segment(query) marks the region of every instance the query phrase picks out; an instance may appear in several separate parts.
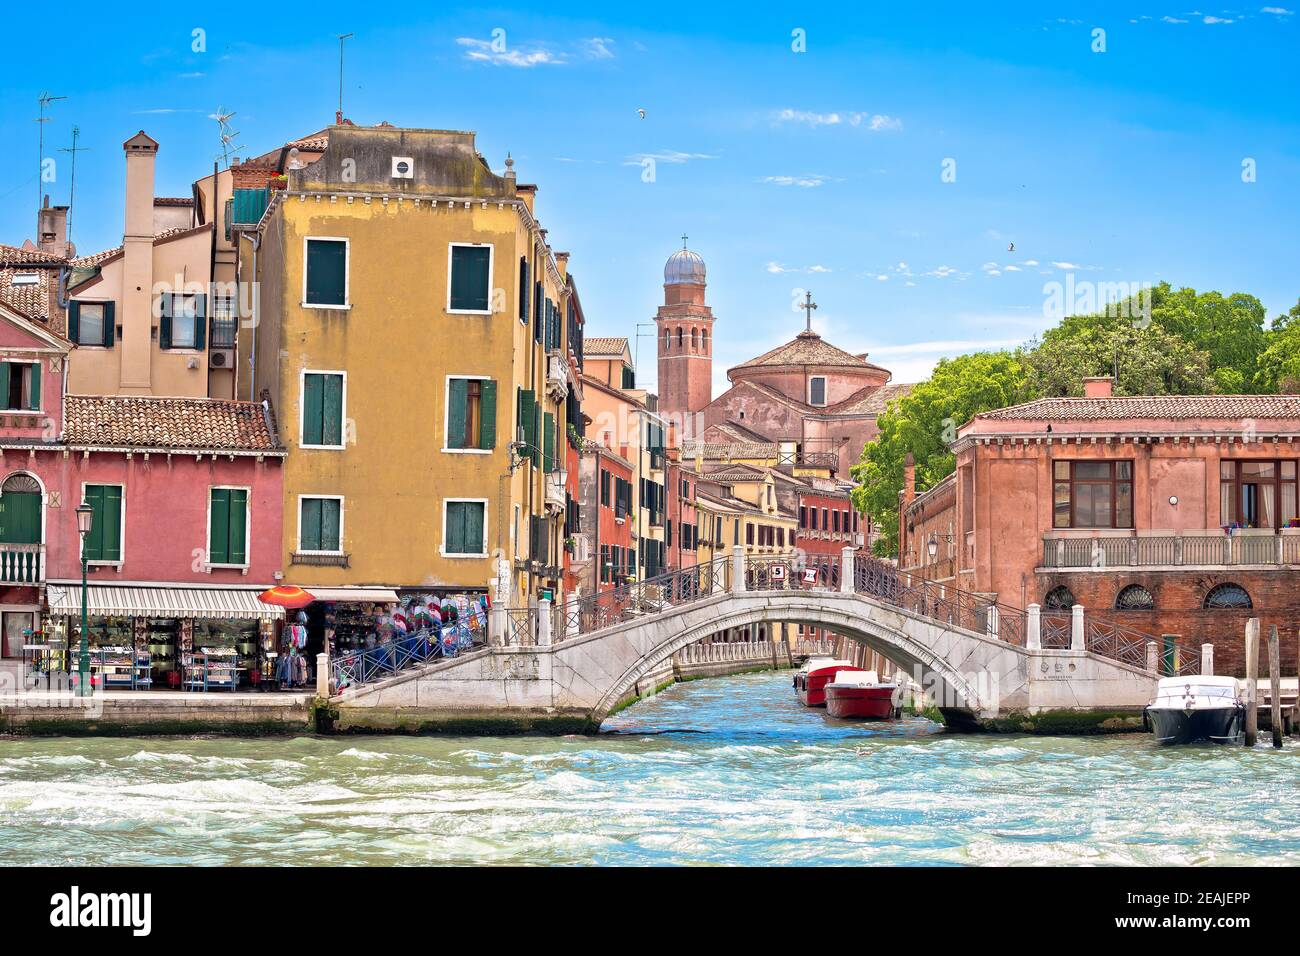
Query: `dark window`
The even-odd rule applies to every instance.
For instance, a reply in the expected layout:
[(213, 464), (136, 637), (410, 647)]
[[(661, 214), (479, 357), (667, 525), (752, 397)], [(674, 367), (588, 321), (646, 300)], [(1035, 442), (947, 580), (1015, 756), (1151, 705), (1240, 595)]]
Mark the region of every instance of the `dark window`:
[(1223, 525), (1251, 528), (1270, 528), (1287, 527), (1297, 520), (1297, 462), (1293, 460), (1221, 460), (1221, 521)]
[(210, 347), (214, 349), (229, 349), (235, 347), (236, 341), (237, 317), (235, 311), (235, 301), (233, 296), (214, 296), (211, 323)]
[(1116, 597), (1115, 606), (1116, 610), (1139, 611), (1145, 611), (1154, 610), (1155, 606), (1153, 597), (1147, 589), (1140, 585), (1129, 585), (1122, 589)]
[(115, 304), (111, 302), (80, 302), (74, 301), (69, 304), (68, 315), (68, 328), (69, 338), (78, 345), (112, 347), (114, 339), (114, 316)]
[(206, 315), (206, 295), (196, 293), (163, 293), (160, 297), (159, 307), (160, 311), (159, 344), (162, 349), (205, 349)]
[(529, 320), (529, 309), (531, 290), (531, 281), (529, 263), (526, 257), (521, 257), (519, 263), (519, 288), (518, 292), (519, 306), (519, 317), (522, 323), (526, 325)]
[(1056, 586), (1045, 595), (1044, 606), (1049, 611), (1068, 611), (1077, 603), (1071, 591), (1066, 586)]
[(609, 471), (601, 469), (600, 474), (599, 486), (600, 494), (600, 505), (607, 507), (611, 504), (610, 493), (610, 481), (611, 475)]
[(826, 404), (826, 381), (825, 377), (819, 376), (815, 376), (810, 379), (810, 405), (821, 406)]
[(751, 523), (746, 523), (746, 544), (753, 545), (755, 540), (754, 529), (754, 525)]
[(623, 366), (622, 371), (622, 388), (627, 389), (632, 389), (636, 388), (635, 370), (628, 366)]
[(1132, 484), (1132, 461), (1054, 461), (1054, 528), (1127, 528), (1133, 526)]
[(474, 379), (451, 378), (448, 385), (449, 396), (447, 434), (447, 447), (453, 449), (490, 449), (495, 447), (496, 433), (496, 407), (497, 385), (495, 381)]
[(306, 272), (305, 305), (347, 305), (347, 244), (344, 240), (308, 238), (306, 242)]
[(1236, 583), (1226, 583), (1215, 586), (1207, 593), (1203, 605), (1205, 609), (1253, 609), (1253, 603), (1247, 591)]
[(41, 363), (13, 362), (0, 362), (0, 397), (4, 402), (3, 409), (8, 410), (18, 410), (39, 411), (41, 407)]
[(449, 306), (451, 310), (482, 312), (489, 312), (490, 288), (490, 268), (491, 246), (451, 246), (451, 269)]

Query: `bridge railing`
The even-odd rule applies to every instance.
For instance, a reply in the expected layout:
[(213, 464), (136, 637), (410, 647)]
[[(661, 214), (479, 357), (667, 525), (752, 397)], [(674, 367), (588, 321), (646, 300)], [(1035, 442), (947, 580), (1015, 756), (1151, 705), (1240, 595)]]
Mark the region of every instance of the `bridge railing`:
[(854, 587), (857, 592), (921, 615), (937, 622), (985, 634), (1009, 643), (1024, 646), (1026, 642), (1026, 611), (1000, 603), (970, 592), (928, 580), (859, 553), (854, 560)]
[(338, 656), (330, 661), (331, 677), (336, 690), (373, 682), (395, 674), (409, 667), (428, 662), (436, 658), (454, 657), (468, 646), (457, 639), (455, 630), (450, 628), (443, 634), (431, 629), (421, 629), (408, 636)]
[(539, 620), (539, 610), (535, 607), (529, 608), (507, 608), (504, 612), (505, 633), (504, 641), (507, 646), (532, 646), (537, 644)]
[(1181, 676), (1201, 673), (1201, 655), (1198, 649), (1174, 642), (1174, 661), (1160, 658), (1166, 643), (1164, 639), (1124, 624), (1114, 618), (1099, 614), (1088, 614), (1085, 621), (1084, 634), (1085, 648), (1090, 652), (1137, 667), (1146, 669), (1152, 663), (1148, 658), (1149, 645), (1156, 645), (1156, 670), (1162, 676)]
[(557, 606), (552, 639), (557, 642), (630, 620), (656, 614), (696, 602), (731, 589), (732, 559), (723, 557), (606, 591)]
[(1041, 629), (1041, 647), (1045, 649), (1070, 649), (1072, 640), (1072, 618), (1070, 612), (1062, 612), (1044, 611), (1040, 617)]

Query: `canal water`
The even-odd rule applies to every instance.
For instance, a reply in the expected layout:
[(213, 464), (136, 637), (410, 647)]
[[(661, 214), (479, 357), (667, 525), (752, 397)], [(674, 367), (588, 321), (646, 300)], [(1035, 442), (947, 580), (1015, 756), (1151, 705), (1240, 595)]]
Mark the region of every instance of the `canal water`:
[(0, 864), (583, 864), (1300, 864), (1300, 748), (1156, 748), (1147, 737), (1061, 738), (957, 736), (919, 717), (888, 726), (842, 722), (796, 705), (787, 671), (680, 684), (613, 717), (600, 737), (460, 737), (13, 739), (0, 742)]

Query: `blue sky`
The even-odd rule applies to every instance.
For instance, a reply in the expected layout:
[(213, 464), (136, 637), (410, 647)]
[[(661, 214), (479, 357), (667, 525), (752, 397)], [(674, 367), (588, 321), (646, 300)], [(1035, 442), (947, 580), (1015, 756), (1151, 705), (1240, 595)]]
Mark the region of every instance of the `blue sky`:
[[(226, 106), (250, 156), (330, 123), (337, 103), (337, 33), (354, 32), (348, 47), (344, 113), (358, 122), (477, 130), (479, 148), (498, 171), (510, 150), (521, 180), (539, 183), (539, 214), (556, 249), (570, 251), (592, 334), (633, 336), (661, 302), (662, 263), (685, 234), (707, 261), (716, 326), (716, 389), (726, 368), (790, 338), (803, 324), (791, 305), (798, 289), (811, 288), (819, 305), (814, 324), (832, 342), (896, 370), (899, 382), (923, 377), (938, 356), (1020, 342), (1049, 324), (1044, 286), (1072, 272), (1076, 282), (1160, 282), (1256, 294), (1275, 315), (1300, 298), (1300, 17), (1297, 0), (1194, 9), (1174, 0), (1099, 5), (1057, 4), (895, 4), (731, 6), (572, 3), (553, 9), (403, 5), (399, 19), (371, 6), (322, 0), (311, 7), (171, 5), (161, 13), (71, 3), (54, 15), (29, 4), (11, 10), (0, 44), (7, 76), (0, 98), (0, 239), (15, 244), (33, 234), (37, 184), (36, 98), (44, 90), (69, 97), (52, 105), (45, 152), (59, 161), (53, 201), (67, 201), (70, 128), (82, 129), (72, 230), (82, 253), (121, 241), (122, 141), (142, 127), (161, 142), (158, 193), (182, 196), (218, 153), (214, 108)], [(641, 382), (653, 384), (653, 338), (640, 339)], [(193, 30), (205, 30), (206, 51), (192, 51)], [(805, 52), (795, 52), (794, 30), (804, 30)], [(1255, 182), (1242, 182), (1246, 161), (1253, 161)], [(655, 160), (653, 181), (645, 181), (645, 158)]]

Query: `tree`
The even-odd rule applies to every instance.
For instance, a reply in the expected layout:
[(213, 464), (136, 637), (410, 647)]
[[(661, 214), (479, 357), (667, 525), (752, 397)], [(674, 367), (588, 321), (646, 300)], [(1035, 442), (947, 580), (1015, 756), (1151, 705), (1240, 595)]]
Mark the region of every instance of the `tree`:
[(1020, 403), (1033, 397), (1028, 388), (1028, 376), (1020, 356), (1013, 352), (978, 353), (940, 361), (929, 380), (917, 384), (908, 394), (890, 403), (878, 419), (879, 436), (864, 447), (860, 462), (852, 467), (852, 475), (858, 486), (853, 493), (855, 507), (869, 515), (882, 537), (876, 541), (876, 554), (896, 554), (898, 546), (898, 495), (903, 486), (904, 458), (909, 451), (914, 455), (918, 491), (931, 487), (953, 471), (956, 461), (951, 446), (956, 438), (957, 429), (977, 413)]
[(1046, 332), (1040, 342), (1031, 344), (1022, 354), (1022, 362), (1029, 371), (1030, 391), (1042, 397), (1083, 395), (1083, 378), (1109, 374), (1118, 369), (1115, 393), (1119, 395), (1182, 394), (1203, 394), (1216, 391), (1216, 380), (1211, 370), (1209, 355), (1154, 323), (1142, 327), (1127, 319), (1097, 316), (1067, 318), (1060, 326)]
[(1265, 333), (1265, 347), (1259, 358), (1254, 383), (1255, 389), (1260, 392), (1300, 393), (1300, 299), (1287, 315), (1279, 315), (1272, 321), (1270, 329)]
[(1252, 390), (1259, 357), (1264, 350), (1266, 310), (1256, 297), (1243, 293), (1233, 293), (1227, 297), (1216, 291), (1201, 293), (1186, 287), (1173, 291), (1167, 282), (1162, 284), (1153, 291), (1151, 322), (1189, 343), (1193, 348), (1207, 352), (1216, 392), (1223, 394), (1239, 394)]

